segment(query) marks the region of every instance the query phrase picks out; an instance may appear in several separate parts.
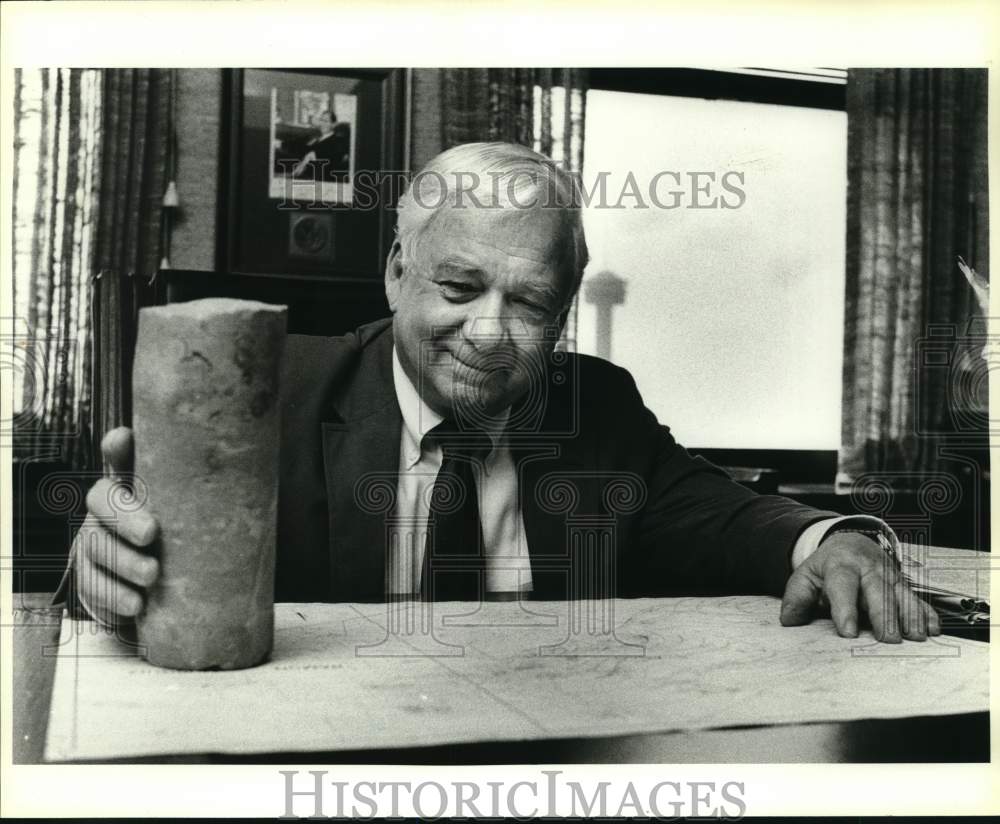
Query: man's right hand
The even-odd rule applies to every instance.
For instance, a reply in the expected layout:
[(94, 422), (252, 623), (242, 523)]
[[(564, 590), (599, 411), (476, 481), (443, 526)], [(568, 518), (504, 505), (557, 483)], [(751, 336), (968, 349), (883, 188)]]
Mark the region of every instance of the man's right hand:
[(144, 591), (159, 575), (159, 562), (147, 552), (158, 536), (158, 524), (145, 504), (121, 505), (134, 500), (129, 481), (122, 477), (132, 473), (133, 437), (130, 428), (120, 427), (108, 432), (102, 441), (101, 447), (106, 467), (111, 471), (90, 489), (87, 496), (88, 514), (74, 541), (72, 552), (76, 589), (81, 604), (98, 621), (115, 625), (131, 621), (144, 607)]

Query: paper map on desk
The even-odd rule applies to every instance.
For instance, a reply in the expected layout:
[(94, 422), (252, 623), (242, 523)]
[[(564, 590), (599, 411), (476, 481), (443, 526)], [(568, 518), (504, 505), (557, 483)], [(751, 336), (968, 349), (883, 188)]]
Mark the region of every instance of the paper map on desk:
[[(255, 669), (224, 672), (181, 672), (151, 667), (119, 641), (87, 623), (63, 620), (46, 751), (49, 760), (117, 758), (163, 754), (331, 751), (482, 741), (599, 736), (743, 725), (830, 721), (958, 713), (988, 710), (988, 644), (943, 636), (923, 643), (875, 644), (870, 634), (842, 640), (827, 619), (799, 628), (780, 627), (776, 598), (743, 597), (613, 600), (613, 634), (587, 634), (588, 626), (600, 628), (600, 602), (487, 603), (467, 616), (468, 604), (278, 604), (272, 660)], [(433, 633), (420, 632), (420, 621), (433, 605)], [(390, 609), (398, 630), (385, 631)]]

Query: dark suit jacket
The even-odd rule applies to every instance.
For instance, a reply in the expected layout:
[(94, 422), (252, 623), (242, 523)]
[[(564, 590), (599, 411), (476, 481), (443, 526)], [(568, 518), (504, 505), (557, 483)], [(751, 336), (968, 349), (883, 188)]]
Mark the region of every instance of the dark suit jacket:
[[(536, 598), (565, 598), (574, 593), (567, 588), (584, 535), (606, 536), (616, 561), (614, 595), (734, 592), (781, 593), (790, 571), (790, 553), (799, 534), (811, 523), (837, 513), (822, 512), (781, 497), (758, 495), (732, 482), (722, 470), (684, 450), (644, 405), (629, 372), (597, 358), (554, 354), (543, 390), (533, 392), (512, 414), (511, 447), (519, 477), (519, 493)], [(339, 338), (289, 336), (283, 376), (282, 440), (276, 597), (280, 601), (364, 601), (384, 598), (387, 519), (391, 515), (397, 477), (402, 420), (392, 381), (392, 320), (386, 318)]]

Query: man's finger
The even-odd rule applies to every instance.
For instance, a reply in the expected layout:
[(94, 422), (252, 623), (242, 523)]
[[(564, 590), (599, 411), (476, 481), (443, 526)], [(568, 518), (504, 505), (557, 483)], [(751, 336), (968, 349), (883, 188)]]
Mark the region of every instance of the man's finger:
[(787, 582), (781, 605), (780, 621), (783, 626), (799, 626), (809, 623), (816, 605), (821, 594), (821, 587), (800, 570), (793, 573)]
[(156, 560), (133, 549), (104, 529), (97, 527), (85, 532), (83, 538), (83, 550), (89, 561), (114, 575), (140, 587), (148, 587), (156, 580), (158, 573), (158, 564)]
[(100, 614), (93, 617), (112, 618), (116, 616), (131, 617), (138, 615), (143, 606), (143, 599), (140, 593), (119, 578), (114, 577), (93, 562), (85, 551), (77, 556), (76, 578), (78, 591), (85, 606)]
[(891, 586), (884, 575), (877, 571), (872, 571), (861, 576), (862, 599), (873, 628), (874, 636), (880, 641), (890, 643), (901, 643), (898, 615), (895, 595)]
[(927, 622), (928, 635), (933, 636), (937, 636), (941, 634), (941, 623), (940, 618), (937, 612), (929, 603), (925, 602), (924, 603), (921, 598)]
[(87, 510), (96, 517), (105, 528), (116, 533), (134, 546), (149, 546), (157, 537), (158, 525), (155, 519), (143, 507), (135, 510), (115, 506), (115, 500), (127, 499), (131, 492), (123, 488), (120, 482), (104, 478), (100, 480), (87, 492)]
[(858, 604), (860, 579), (857, 571), (846, 567), (838, 567), (829, 572), (825, 580), (825, 592), (830, 604), (832, 619), (839, 634), (843, 637), (853, 638), (858, 636)]
[(928, 632), (927, 617), (925, 609), (926, 604), (918, 598), (904, 582), (900, 581), (896, 584), (895, 593), (898, 607), (903, 636), (909, 640), (920, 641), (926, 640)]
[(118, 427), (107, 432), (101, 441), (101, 449), (105, 465), (105, 469), (112, 477), (131, 472), (133, 463), (133, 437), (132, 430), (127, 427)]

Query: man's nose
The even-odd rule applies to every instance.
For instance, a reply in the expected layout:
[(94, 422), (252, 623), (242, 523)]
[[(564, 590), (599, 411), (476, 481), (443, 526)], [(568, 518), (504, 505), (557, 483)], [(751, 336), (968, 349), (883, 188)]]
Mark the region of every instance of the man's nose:
[(476, 316), (468, 319), (464, 331), (466, 340), (478, 347), (483, 348), (493, 345), (507, 342), (510, 336), (508, 323), (503, 317), (495, 316)]
[(519, 326), (523, 325), (522, 321), (504, 307), (503, 302), (497, 299), (477, 300), (475, 308), (466, 319), (463, 330), (465, 339), (479, 348), (487, 348), (499, 344), (508, 344), (519, 335)]

